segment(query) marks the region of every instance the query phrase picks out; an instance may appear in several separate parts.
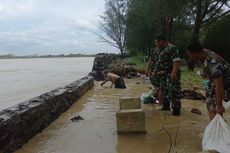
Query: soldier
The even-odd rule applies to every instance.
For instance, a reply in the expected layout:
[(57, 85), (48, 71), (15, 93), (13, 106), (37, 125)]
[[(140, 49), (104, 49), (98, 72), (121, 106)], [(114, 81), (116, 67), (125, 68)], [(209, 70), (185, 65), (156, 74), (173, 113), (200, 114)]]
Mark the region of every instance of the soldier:
[(224, 109), (223, 105), (224, 95), (229, 99), (230, 87), (230, 65), (221, 57), (212, 51), (208, 50), (209, 49), (204, 49), (198, 41), (194, 41), (188, 45), (187, 49), (187, 53), (191, 59), (192, 59), (200, 63), (202, 66), (204, 73), (208, 79), (209, 81), (207, 88), (207, 96), (206, 103), (209, 114), (210, 120), (211, 120), (215, 117), (216, 113), (223, 115)]
[(160, 90), (159, 77), (156, 76), (154, 79), (151, 75), (155, 67), (157, 60), (157, 52), (156, 48), (153, 48), (149, 59), (148, 62), (148, 73), (150, 80), (151, 83), (154, 87), (156, 91), (157, 98), (159, 101), (159, 105), (162, 105), (162, 101), (163, 101)]
[(163, 99), (163, 105), (161, 109), (163, 111), (171, 110), (170, 109), (170, 100), (172, 103), (172, 107), (173, 111), (172, 114), (176, 116), (180, 115), (181, 104), (180, 99), (181, 90), (180, 83), (180, 71), (179, 69), (181, 61), (178, 50), (177, 49), (174, 45), (170, 44), (169, 43), (166, 38), (162, 34), (158, 34), (155, 39), (155, 41), (157, 48), (157, 61), (154, 70), (152, 74), (153, 77), (159, 77), (160, 86), (161, 92)]

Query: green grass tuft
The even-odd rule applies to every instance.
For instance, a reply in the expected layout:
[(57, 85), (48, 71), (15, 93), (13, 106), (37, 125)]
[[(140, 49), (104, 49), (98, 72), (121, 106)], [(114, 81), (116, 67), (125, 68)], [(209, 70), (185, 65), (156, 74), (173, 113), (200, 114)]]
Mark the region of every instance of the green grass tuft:
[[(200, 68), (196, 68), (194, 72), (188, 71), (186, 66), (182, 66), (181, 69), (182, 70), (181, 79), (182, 89), (189, 89), (195, 87), (200, 88), (204, 88), (203, 81), (202, 77), (198, 74), (196, 74), (196, 72), (201, 70)], [(136, 66), (137, 69), (145, 70), (146, 72), (147, 68), (147, 57), (142, 55), (135, 55), (137, 56), (132, 56), (129, 58), (128, 59), (128, 63)]]

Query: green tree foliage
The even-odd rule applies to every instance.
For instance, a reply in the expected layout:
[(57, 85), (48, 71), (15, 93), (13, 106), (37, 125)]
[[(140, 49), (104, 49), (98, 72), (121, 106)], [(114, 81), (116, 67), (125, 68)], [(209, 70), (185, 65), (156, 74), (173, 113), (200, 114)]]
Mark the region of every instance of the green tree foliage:
[(127, 47), (130, 53), (133, 54), (140, 52), (148, 53), (154, 45), (154, 37), (157, 32), (161, 32), (165, 34), (170, 40), (177, 43), (184, 47), (185, 41), (189, 37), (189, 33), (185, 31), (188, 29), (187, 23), (186, 9), (186, 5), (188, 0), (180, 1), (182, 0), (161, 0), (163, 1), (155, 0), (142, 0), (144, 1), (136, 0), (130, 0), (130, 6), (128, 14), (127, 27)]
[(207, 29), (205, 32), (206, 35), (205, 36), (204, 41), (205, 47), (212, 50), (216, 52), (226, 59), (226, 60), (230, 62), (230, 58), (229, 54), (230, 48), (230, 15), (225, 16), (225, 17), (218, 21)]
[(207, 26), (211, 24), (220, 18), (230, 13), (229, 4), (230, 6), (230, 1), (228, 0), (193, 0), (188, 3), (188, 10), (191, 10), (189, 16), (188, 16), (190, 20), (193, 30), (193, 35), (192, 39), (197, 40), (199, 39), (200, 29), (205, 26)]
[[(193, 39), (197, 40), (202, 37), (202, 39), (205, 38), (208, 45), (216, 43), (210, 43), (213, 36), (210, 35), (216, 31), (215, 35), (218, 35), (218, 39), (221, 40), (226, 39), (229, 43), (229, 36), (227, 39), (223, 34), (217, 34), (223, 32), (218, 27), (225, 27), (227, 22), (223, 24), (222, 18), (223, 18), (230, 13), (230, 0), (107, 0), (105, 13), (102, 17), (103, 21), (100, 28), (105, 32), (110, 39), (102, 39), (104, 40), (112, 45), (116, 44), (116, 45), (122, 52), (127, 50), (132, 55), (142, 54), (147, 55), (150, 53), (151, 49), (154, 45), (154, 36), (159, 32), (164, 33), (169, 40), (178, 47), (180, 52), (185, 56), (185, 48), (189, 42)], [(220, 50), (222, 53), (222, 46), (218, 46), (216, 45), (214, 49)], [(202, 29), (211, 29), (208, 31), (203, 32)], [(120, 43), (121, 39), (123, 43)]]
[(155, 22), (154, 17), (153, 5), (150, 0), (138, 1), (140, 0), (132, 0), (130, 4), (129, 13), (128, 11), (127, 30), (127, 47), (129, 51), (129, 53), (133, 54), (137, 54), (140, 51), (147, 51), (152, 47), (154, 34), (156, 33), (156, 28), (153, 22)]

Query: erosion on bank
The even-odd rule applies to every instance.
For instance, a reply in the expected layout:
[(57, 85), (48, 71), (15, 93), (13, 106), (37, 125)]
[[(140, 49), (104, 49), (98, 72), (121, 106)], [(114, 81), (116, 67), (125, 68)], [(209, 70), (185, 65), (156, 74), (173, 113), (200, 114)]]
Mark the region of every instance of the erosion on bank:
[(59, 117), (59, 115), (66, 111), (78, 99), (94, 86), (94, 80), (92, 76), (87, 76), (83, 78), (70, 84), (65, 87), (62, 87), (43, 94), (39, 96), (1, 111), (0, 112), (0, 153), (9, 153), (14, 151), (20, 147), (35, 135), (40, 132), (45, 128), (53, 121)]
[(145, 73), (145, 70), (138, 69), (135, 65), (129, 62), (129, 60), (128, 56), (126, 57), (122, 57), (118, 54), (114, 54), (100, 53), (95, 56), (94, 62), (93, 66), (92, 71), (90, 74), (94, 76), (95, 80), (99, 80), (97, 81), (103, 80), (103, 72), (112, 72), (117, 74), (123, 77), (134, 76), (136, 76), (137, 73)]
[[(140, 76), (140, 74), (146, 74), (147, 61), (147, 57), (138, 55), (139, 56), (122, 57), (118, 54), (114, 54), (100, 53), (95, 56), (94, 62), (91, 74), (98, 81), (103, 80), (103, 72), (112, 72), (119, 75), (123, 77), (130, 78)], [(182, 98), (190, 99), (195, 100), (204, 100), (206, 96), (205, 93), (202, 83), (202, 79), (199, 75), (194, 72), (189, 71), (184, 67), (186, 66), (182, 66), (182, 75), (181, 79), (182, 87), (182, 92), (181, 94)], [(197, 72), (200, 69), (196, 69)]]

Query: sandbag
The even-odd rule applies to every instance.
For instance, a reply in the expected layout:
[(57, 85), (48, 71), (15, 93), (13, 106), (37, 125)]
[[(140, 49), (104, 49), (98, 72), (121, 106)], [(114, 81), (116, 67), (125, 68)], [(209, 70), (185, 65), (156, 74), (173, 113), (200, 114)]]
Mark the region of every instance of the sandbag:
[(227, 102), (223, 101), (223, 106), (225, 109), (225, 111), (229, 111), (230, 109), (230, 101)]
[(153, 90), (151, 90), (147, 93), (143, 93), (140, 98), (141, 100), (141, 102), (145, 103), (143, 104), (155, 103), (159, 103), (159, 102), (153, 95)]
[(207, 150), (215, 150), (221, 153), (229, 153), (230, 151), (230, 127), (225, 121), (218, 113), (214, 118), (209, 124), (206, 128), (205, 131), (202, 142), (202, 148), (204, 151)]

